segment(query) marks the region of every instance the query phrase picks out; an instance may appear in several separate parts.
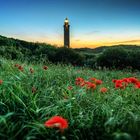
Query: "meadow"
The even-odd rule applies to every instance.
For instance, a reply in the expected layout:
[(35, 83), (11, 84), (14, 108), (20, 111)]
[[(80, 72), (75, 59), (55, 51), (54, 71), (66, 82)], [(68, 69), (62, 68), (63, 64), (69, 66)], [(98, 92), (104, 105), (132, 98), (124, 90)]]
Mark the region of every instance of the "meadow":
[[(53, 140), (58, 139), (81, 140), (91, 139), (104, 140), (114, 139), (115, 140), (136, 140), (140, 138), (140, 87), (130, 80), (123, 83), (121, 86), (115, 85), (115, 79), (122, 79), (127, 78), (140, 80), (140, 71), (132, 71), (128, 69), (122, 70), (110, 70), (106, 69), (100, 70), (93, 70), (88, 68), (69, 65), (65, 65), (59, 64), (55, 65), (50, 63), (46, 64), (33, 64), (31, 63), (8, 60), (1, 58), (0, 63), (0, 139), (5, 140), (14, 140), (18, 139), (29, 140), (42, 139)], [(62, 131), (57, 126), (47, 127), (43, 124), (53, 116), (60, 116), (66, 119), (68, 124), (67, 128)]]

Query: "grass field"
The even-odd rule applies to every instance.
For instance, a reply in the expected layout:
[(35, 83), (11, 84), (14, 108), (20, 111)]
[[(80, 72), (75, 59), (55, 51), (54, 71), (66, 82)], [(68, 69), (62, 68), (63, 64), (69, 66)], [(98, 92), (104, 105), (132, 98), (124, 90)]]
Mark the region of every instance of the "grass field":
[[(107, 140), (111, 139), (120, 140), (140, 139), (140, 88), (135, 88), (134, 84), (128, 84), (125, 89), (115, 88), (114, 84), (111, 80), (115, 79), (119, 79), (131, 77), (135, 77), (140, 80), (140, 72), (136, 71), (132, 72), (128, 70), (119, 71), (99, 70), (97, 71), (86, 68), (61, 65), (48, 64), (45, 68), (43, 64), (35, 65), (2, 59), (1, 58), (0, 65), (0, 135), (1, 140), (7, 139), (10, 140), (22, 139), (26, 140), (43, 139), (58, 139), (81, 140), (100, 139)], [(61, 116), (68, 120), (68, 128), (61, 133), (58, 128), (51, 128), (45, 127), (44, 123), (54, 116)], [(75, 81), (78, 77), (82, 78), (88, 82), (90, 78), (94, 78), (102, 80), (102, 84), (98, 85), (92, 89), (86, 85), (76, 85)], [(100, 91), (103, 86), (108, 90), (104, 92)]]

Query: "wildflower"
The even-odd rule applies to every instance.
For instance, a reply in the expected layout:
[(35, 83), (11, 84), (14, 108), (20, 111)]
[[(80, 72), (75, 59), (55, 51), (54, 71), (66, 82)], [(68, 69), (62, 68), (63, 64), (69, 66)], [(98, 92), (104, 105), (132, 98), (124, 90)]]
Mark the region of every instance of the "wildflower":
[(33, 68), (30, 68), (30, 72), (33, 73), (34, 73), (34, 72)]
[(67, 120), (63, 118), (60, 116), (55, 116), (51, 118), (47, 121), (46, 121), (44, 125), (47, 127), (54, 128), (58, 128), (62, 131), (67, 128), (68, 128), (68, 124)]
[(137, 78), (133, 77), (130, 77), (128, 78), (119, 79), (119, 80), (114, 79), (111, 81), (115, 83), (115, 88), (119, 88), (123, 89), (130, 83), (134, 84), (135, 86), (135, 88), (139, 88), (139, 80)]
[(0, 80), (0, 86), (3, 82), (3, 80)]
[(131, 83), (135, 84), (140, 81), (134, 77), (130, 77), (129, 80)]
[(106, 93), (108, 89), (104, 87), (103, 86), (100, 90), (100, 92), (105, 93)]
[(23, 71), (23, 67), (19, 65), (18, 68), (20, 71)]
[(74, 88), (72, 86), (68, 86), (68, 90), (72, 90)]
[(97, 79), (95, 78), (90, 78), (91, 81), (95, 81)]
[(16, 64), (13, 66), (18, 67), (19, 67), (19, 64)]
[(135, 88), (140, 88), (140, 80), (136, 85), (135, 83)]
[(96, 87), (96, 85), (95, 84), (88, 81), (86, 82), (85, 83), (87, 88), (90, 89), (95, 89)]
[(76, 80), (75, 84), (83, 87), (85, 84), (85, 82), (83, 78), (79, 77), (77, 78), (76, 79)]
[(97, 86), (93, 83), (91, 83), (90, 86), (91, 89), (95, 89), (96, 87)]
[(123, 80), (117, 80), (115, 83), (115, 88), (119, 88), (124, 89), (126, 86), (127, 85), (123, 83)]
[(126, 78), (122, 79), (123, 82), (130, 83), (130, 82), (129, 78)]
[(36, 88), (34, 87), (32, 87), (32, 93), (35, 93), (36, 92)]
[(102, 83), (102, 81), (97, 79), (95, 81), (96, 86), (97, 85), (103, 84)]
[(117, 83), (115, 82), (118, 80), (114, 79), (112, 81), (113, 83)]
[(46, 70), (49, 68), (47, 66), (43, 66), (43, 69)]
[(91, 82), (92, 81), (97, 85), (103, 84), (102, 83), (102, 81), (98, 79), (94, 78), (90, 78)]

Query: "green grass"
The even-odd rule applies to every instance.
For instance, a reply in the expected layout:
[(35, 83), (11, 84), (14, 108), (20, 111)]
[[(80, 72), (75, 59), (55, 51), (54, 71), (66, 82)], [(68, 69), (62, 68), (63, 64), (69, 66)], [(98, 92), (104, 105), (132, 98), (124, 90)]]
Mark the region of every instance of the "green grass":
[[(140, 89), (136, 89), (130, 85), (126, 89), (122, 90), (114, 88), (114, 84), (112, 83), (112, 79), (117, 79), (135, 76), (140, 79), (140, 72), (120, 71), (111, 71), (107, 70), (99, 71), (94, 71), (90, 69), (70, 66), (48, 64), (48, 70), (43, 70), (43, 64), (35, 65), (13, 61), (9, 61), (1, 58), (0, 65), (0, 79), (4, 80), (0, 87), (0, 139), (14, 140), (19, 139), (27, 140), (42, 139), (52, 140), (59, 139), (79, 140), (100, 139), (106, 140), (113, 139), (123, 139), (127, 140), (140, 138)], [(62, 134), (56, 129), (44, 127), (44, 122), (57, 114), (67, 119), (69, 123), (69, 127)], [(81, 77), (87, 80), (92, 77), (103, 80), (103, 84), (99, 86), (93, 91), (75, 85), (75, 80), (77, 77)], [(19, 71), (14, 65), (17, 63), (25, 67), (23, 72)], [(100, 93), (100, 87), (104, 87), (108, 88), (108, 93)], [(31, 74), (29, 70), (32, 66), (35, 72)], [(36, 89), (35, 93), (32, 93), (32, 86)], [(73, 90), (68, 90), (68, 86), (72, 86)]]

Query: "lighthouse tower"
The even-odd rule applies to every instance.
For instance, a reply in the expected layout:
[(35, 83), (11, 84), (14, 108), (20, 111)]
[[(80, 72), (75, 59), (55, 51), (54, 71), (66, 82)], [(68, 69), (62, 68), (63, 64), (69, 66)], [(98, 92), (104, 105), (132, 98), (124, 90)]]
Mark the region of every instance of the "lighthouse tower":
[(70, 30), (69, 32), (70, 27), (69, 22), (67, 17), (64, 22), (64, 47), (69, 48), (70, 46)]

